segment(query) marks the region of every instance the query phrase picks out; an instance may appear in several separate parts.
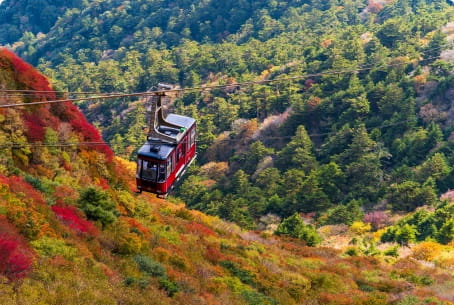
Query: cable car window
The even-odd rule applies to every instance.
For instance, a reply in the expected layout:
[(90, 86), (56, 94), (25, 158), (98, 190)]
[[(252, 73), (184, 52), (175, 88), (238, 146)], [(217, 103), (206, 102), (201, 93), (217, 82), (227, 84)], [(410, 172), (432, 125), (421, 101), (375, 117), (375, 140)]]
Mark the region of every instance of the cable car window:
[(155, 182), (157, 177), (157, 169), (158, 171), (157, 165), (156, 163), (149, 161), (144, 161), (146, 160), (143, 161), (142, 178), (148, 180)]
[(183, 152), (184, 142), (182, 145), (177, 148), (177, 163), (183, 156)]
[(191, 142), (191, 146), (195, 144), (196, 132), (194, 127), (191, 131), (190, 136)]
[(159, 167), (159, 173), (158, 182), (160, 182), (160, 183), (165, 181), (166, 175), (166, 165), (164, 164), (160, 164)]
[(172, 170), (172, 159), (170, 156), (170, 158), (167, 162), (167, 173), (166, 178), (169, 177)]

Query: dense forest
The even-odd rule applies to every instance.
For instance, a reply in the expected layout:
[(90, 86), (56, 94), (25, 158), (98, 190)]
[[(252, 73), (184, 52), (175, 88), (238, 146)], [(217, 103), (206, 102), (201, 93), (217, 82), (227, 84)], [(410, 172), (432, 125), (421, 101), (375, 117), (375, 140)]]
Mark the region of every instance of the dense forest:
[[(445, 305), (452, 304), (449, 267), (452, 262), (453, 247), (427, 241), (412, 248), (410, 255), (401, 255), (398, 247), (387, 242), (383, 251), (375, 247), (364, 224), (333, 228), (321, 233), (325, 240), (340, 239), (340, 229), (345, 238), (358, 241), (342, 249), (308, 246), (320, 242), (321, 237), (296, 214), (281, 223), (274, 234), (244, 231), (236, 225), (145, 194), (134, 196), (134, 164), (113, 156), (112, 151), (105, 146), (89, 146), (85, 142), (101, 140), (98, 132), (71, 103), (61, 103), (0, 109), (0, 303), (7, 305), (26, 304), (73, 305), (75, 301), (80, 305), (203, 304), (218, 305), (225, 304), (276, 305), (308, 304), (383, 305), (430, 304)], [(51, 89), (47, 79), (8, 50), (0, 49), (0, 85), (12, 89), (47, 91)], [(18, 104), (55, 99), (56, 92), (36, 93), (14, 98)], [(0, 92), (0, 107), (12, 98), (6, 92)], [(434, 219), (439, 220), (449, 205), (436, 210)], [(414, 221), (415, 217), (404, 220), (395, 226), (406, 226)], [(57, 144), (69, 142), (80, 145), (66, 146)], [(389, 226), (388, 237), (396, 230)], [(417, 217), (432, 217), (428, 213)]]
[[(447, 1), (230, 1), (221, 5), (216, 1), (145, 1), (97, 1), (83, 4), (80, 8), (68, 9), (48, 32), (37, 36), (30, 31), (14, 44), (14, 49), (52, 77), (59, 88), (71, 91), (128, 92), (144, 91), (162, 82), (188, 87), (254, 81), (258, 84), (186, 93), (173, 104), (171, 110), (192, 116), (198, 120), (199, 165), (193, 169), (176, 194), (189, 206), (234, 222), (251, 229), (264, 225), (260, 219), (269, 214), (285, 218), (297, 213), (312, 214), (318, 225), (343, 223), (350, 224), (376, 211), (411, 212), (420, 206), (435, 207), (441, 204), (438, 197), (454, 185), (451, 101), (452, 65), (450, 61), (453, 9)], [(145, 114), (140, 102), (122, 100), (92, 101), (81, 105), (88, 118), (98, 126), (117, 154), (131, 158), (144, 139)], [(430, 238), (445, 241), (438, 229)], [(453, 234), (452, 222), (443, 230)], [(270, 83), (259, 83), (280, 78), (284, 80)]]

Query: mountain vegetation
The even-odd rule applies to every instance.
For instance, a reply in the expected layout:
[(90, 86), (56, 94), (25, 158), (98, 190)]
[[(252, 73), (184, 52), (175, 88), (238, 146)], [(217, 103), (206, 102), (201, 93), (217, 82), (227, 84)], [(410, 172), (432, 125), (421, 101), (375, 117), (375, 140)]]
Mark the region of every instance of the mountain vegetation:
[[(145, 140), (146, 117), (142, 99), (95, 99), (79, 104), (87, 119), (71, 103), (0, 111), (0, 140), (17, 146), (0, 146), (0, 233), (1, 272), (4, 277), (4, 302), (26, 303), (45, 293), (47, 304), (71, 304), (70, 287), (79, 287), (81, 304), (149, 304), (150, 298), (161, 304), (435, 304), (452, 303), (454, 219), (453, 96), (453, 67), (454, 9), (448, 0), (406, 0), (182, 1), (39, 1), (42, 8), (54, 12), (44, 19), (27, 13), (34, 8), (26, 1), (4, 0), (0, 5), (0, 41), (50, 77), (54, 90), (77, 92), (142, 92), (165, 82), (185, 88), (204, 86), (205, 90), (186, 91), (169, 105), (169, 110), (196, 118), (198, 131), (198, 160), (167, 203), (147, 195), (132, 195), (133, 164), (116, 157), (107, 146), (76, 145), (81, 142), (102, 142), (94, 123), (117, 156), (133, 161), (136, 150)], [(7, 50), (0, 51), (0, 89), (50, 90), (49, 81)], [(72, 96), (59, 92), (12, 95), (0, 91), (0, 101), (26, 102)], [(29, 143), (60, 143), (73, 143), (67, 147), (36, 146)], [(64, 286), (57, 288), (55, 278)]]
[[(396, 250), (388, 251), (391, 255), (376, 250), (373, 256), (353, 252), (364, 248), (351, 246), (346, 254), (332, 248), (307, 246), (318, 244), (322, 238), (296, 214), (282, 223), (277, 231), (281, 237), (267, 233), (243, 231), (236, 225), (148, 195), (134, 195), (133, 168), (131, 163), (114, 156), (106, 146), (76, 145), (93, 139), (100, 140), (99, 135), (72, 103), (62, 103), (4, 109), (0, 110), (0, 135), (2, 139), (0, 173), (0, 304), (13, 304), (74, 304), (75, 299), (80, 304), (298, 304), (306, 303), (335, 304), (415, 304), (419, 302), (434, 304), (449, 304), (450, 276), (444, 269), (452, 262), (452, 246), (438, 245), (436, 259), (432, 250), (423, 244), (409, 257), (394, 257)], [(52, 90), (46, 78), (9, 51), (2, 49), (0, 53), (0, 78), (3, 87), (26, 90)], [(56, 98), (54, 92), (16, 99), (17, 104)], [(0, 96), (0, 105), (11, 99), (5, 91)], [(364, 235), (351, 231), (352, 236), (361, 241)], [(431, 268), (424, 261), (435, 262)], [(57, 145), (71, 141), (74, 145)]]
[[(449, 89), (452, 66), (448, 58), (452, 25), (444, 27), (453, 16), (454, 9), (445, 1), (270, 1), (233, 1), (223, 8), (214, 2), (104, 1), (81, 4), (81, 8), (68, 9), (47, 33), (34, 38), (32, 31), (14, 45), (17, 51), (55, 79), (56, 84), (71, 91), (142, 91), (162, 81), (186, 87), (284, 78), (280, 82), (242, 86), (233, 85), (220, 89), (185, 94), (173, 104), (173, 111), (190, 115), (198, 120), (200, 167), (195, 168), (177, 193), (190, 207), (236, 222), (246, 228), (257, 228), (260, 218), (271, 213), (283, 218), (298, 213), (315, 213), (320, 223), (350, 223), (363, 217), (357, 210), (373, 211), (378, 208), (398, 212), (410, 212), (421, 206), (437, 206), (439, 196), (448, 190), (454, 181), (453, 161), (451, 157), (451, 125)], [(81, 105), (89, 120), (97, 124), (117, 154), (131, 158), (144, 139), (145, 116), (139, 102), (118, 99), (104, 102), (94, 101)], [(351, 208), (357, 209), (349, 218), (329, 217)]]

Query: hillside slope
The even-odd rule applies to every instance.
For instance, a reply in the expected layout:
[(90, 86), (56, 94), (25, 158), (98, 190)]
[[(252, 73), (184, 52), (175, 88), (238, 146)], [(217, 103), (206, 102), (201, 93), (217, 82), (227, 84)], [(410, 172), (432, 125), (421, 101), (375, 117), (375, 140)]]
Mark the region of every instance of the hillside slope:
[[(99, 134), (72, 104), (7, 109), (0, 112), (0, 136), (2, 143), (0, 156), (0, 304), (76, 304), (135, 304), (413, 304), (420, 302), (435, 304), (449, 304), (449, 287), (453, 277), (436, 266), (424, 265), (412, 258), (388, 258), (388, 264), (378, 257), (351, 256), (342, 258), (338, 249), (307, 247), (300, 241), (239, 230), (237, 226), (147, 195), (137, 196), (131, 193), (133, 166), (113, 156), (106, 146), (39, 146), (38, 143), (80, 143), (100, 140)], [(17, 89), (49, 90), (50, 86), (45, 78), (9, 51), (0, 50), (0, 88)], [(52, 92), (48, 96), (32, 95), (25, 99), (15, 98), (1, 91), (0, 104), (14, 100), (18, 103), (54, 98)]]

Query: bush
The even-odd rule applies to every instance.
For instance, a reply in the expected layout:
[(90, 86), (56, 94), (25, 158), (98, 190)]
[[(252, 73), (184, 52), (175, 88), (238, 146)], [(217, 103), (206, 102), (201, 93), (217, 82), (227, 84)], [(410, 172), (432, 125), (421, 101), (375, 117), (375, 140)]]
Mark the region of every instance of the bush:
[(104, 226), (115, 222), (117, 218), (120, 214), (116, 208), (115, 203), (111, 200), (106, 192), (93, 187), (89, 187), (82, 192), (78, 203), (80, 207), (85, 213), (88, 219), (98, 221)]
[(86, 234), (93, 237), (99, 235), (98, 229), (90, 222), (80, 217), (77, 209), (73, 206), (58, 206), (56, 205), (51, 207), (52, 210), (59, 219), (65, 224), (72, 229), (79, 233)]
[(399, 255), (399, 248), (398, 246), (394, 246), (389, 248), (384, 251), (384, 255), (394, 257), (398, 257)]
[(381, 238), (382, 242), (399, 242), (405, 244), (414, 241), (435, 240), (440, 243), (447, 244), (454, 238), (454, 204), (452, 203), (443, 202), (438, 206), (434, 212), (429, 211), (423, 208), (408, 216), (399, 221), (396, 225), (387, 228)]
[(0, 274), (2, 274), (8, 278), (8, 280), (13, 281), (18, 280), (26, 276), (27, 272), (29, 271), (32, 264), (31, 254), (26, 251), (25, 249), (21, 249), (20, 242), (11, 236), (4, 235), (0, 235)]
[(150, 257), (141, 255), (135, 255), (134, 260), (137, 264), (140, 271), (150, 276), (156, 277), (165, 276), (166, 274), (165, 268), (158, 262), (153, 261)]
[(331, 209), (327, 212), (327, 216), (325, 220), (319, 225), (332, 224), (345, 224), (350, 225), (356, 221), (361, 220), (363, 216), (360, 206), (360, 202), (356, 200), (352, 200), (346, 205), (339, 205), (336, 207)]
[(349, 247), (345, 252), (344, 254), (350, 256), (358, 256), (359, 254), (359, 252), (357, 248), (353, 247)]
[(352, 223), (350, 227), (350, 230), (355, 233), (361, 235), (371, 230), (371, 226), (370, 224), (366, 224), (361, 221), (356, 221)]
[(423, 242), (413, 247), (412, 251), (412, 255), (415, 259), (427, 261), (431, 261), (440, 254), (441, 250), (442, 250), (441, 245), (435, 242), (427, 241), (429, 242)]
[(447, 244), (451, 242), (454, 238), (454, 219), (450, 219), (441, 226), (440, 230), (437, 235), (437, 239), (440, 243), (445, 244)]
[(165, 290), (168, 294), (171, 297), (176, 293), (180, 290), (179, 289), (178, 285), (174, 282), (165, 277), (159, 279), (159, 284), (160, 288)]
[(250, 272), (239, 267), (234, 263), (230, 261), (224, 261), (219, 264), (222, 266), (226, 269), (230, 271), (232, 275), (236, 276), (242, 283), (254, 286), (256, 284), (255, 281), (255, 275)]
[(389, 215), (388, 215), (383, 211), (374, 211), (364, 215), (363, 222), (371, 224), (373, 230), (377, 230), (384, 227), (388, 222), (389, 220)]
[(254, 305), (274, 305), (278, 303), (273, 299), (263, 294), (253, 290), (245, 290), (241, 292), (241, 296), (242, 296), (244, 300), (246, 300), (247, 304)]
[(321, 238), (318, 234), (314, 227), (305, 224), (297, 212), (291, 216), (283, 220), (283, 221), (278, 227), (275, 233), (277, 235), (288, 235), (292, 237), (301, 239), (305, 241), (308, 246), (315, 246), (321, 242)]
[(64, 241), (52, 238), (46, 237), (30, 242), (32, 246), (40, 255), (50, 257), (58, 256), (62, 256), (67, 259), (72, 260), (76, 256), (77, 252), (75, 248), (66, 245)]

